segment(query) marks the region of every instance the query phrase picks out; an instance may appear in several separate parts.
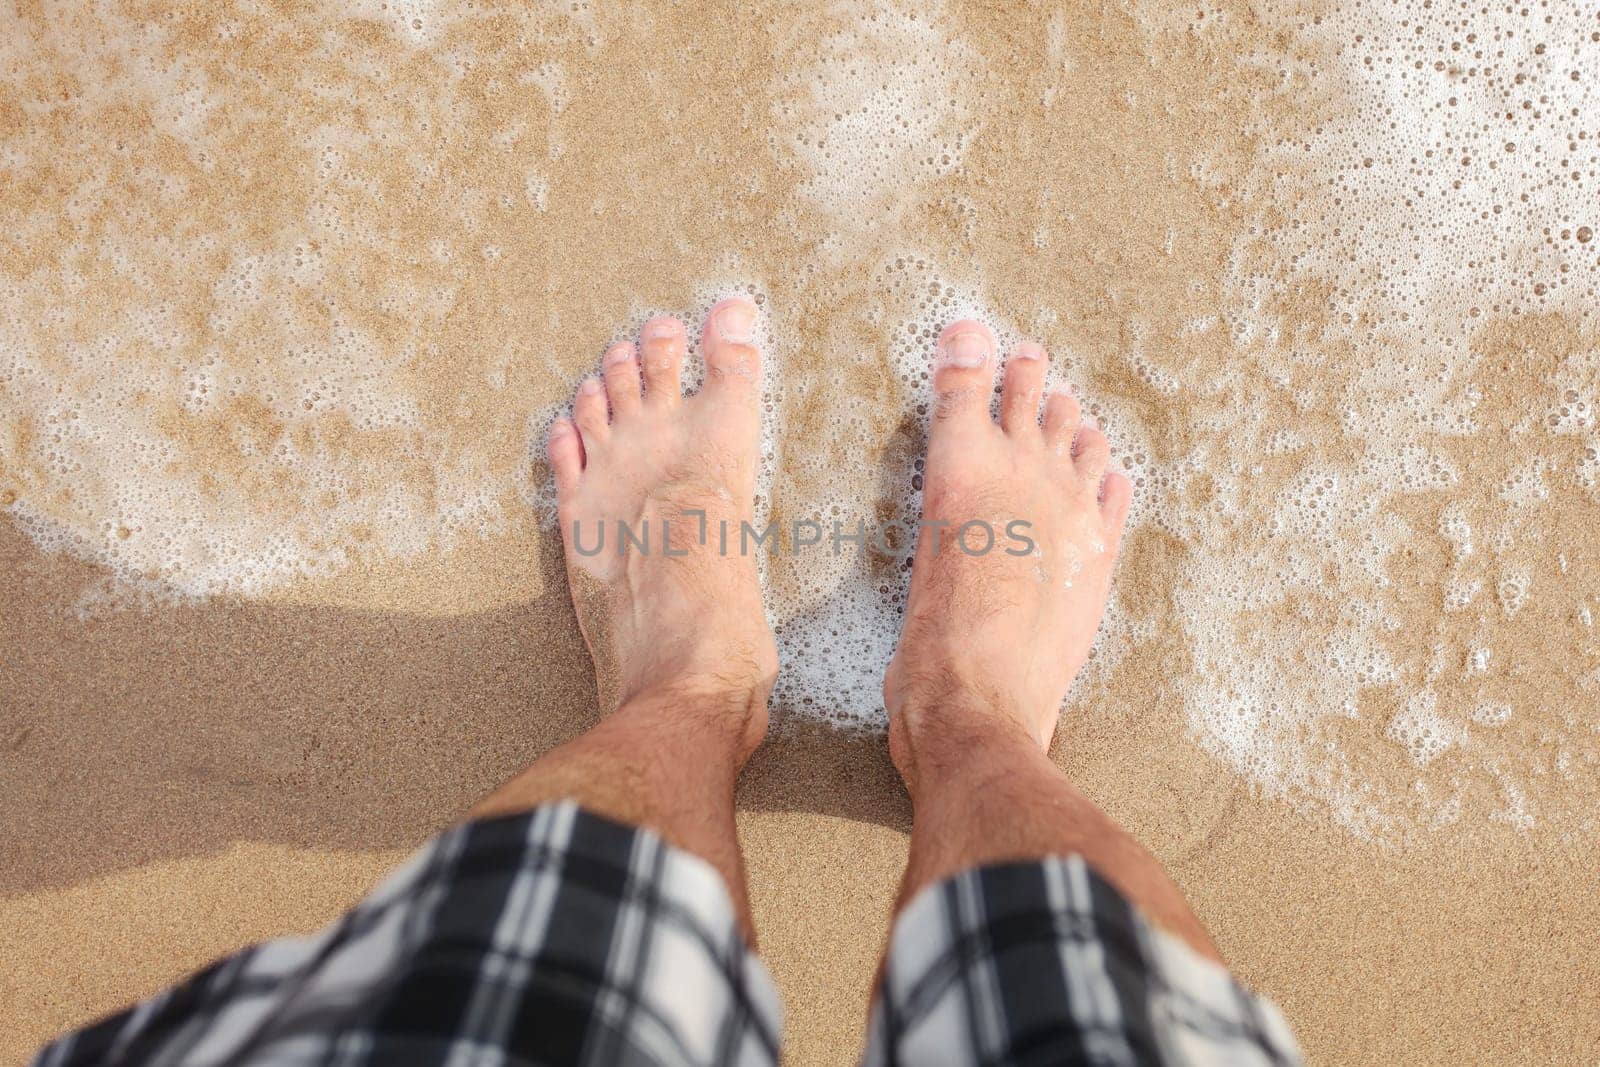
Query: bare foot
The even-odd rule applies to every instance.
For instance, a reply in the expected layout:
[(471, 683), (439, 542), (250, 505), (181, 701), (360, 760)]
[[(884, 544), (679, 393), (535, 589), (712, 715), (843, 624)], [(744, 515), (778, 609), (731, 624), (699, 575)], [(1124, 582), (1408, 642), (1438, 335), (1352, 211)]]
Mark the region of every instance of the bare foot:
[[(940, 334), (933, 380), (936, 400), (925, 467), (924, 512), (902, 635), (884, 685), (897, 764), (905, 752), (907, 730), (933, 707), (1007, 718), (1044, 749), (1051, 742), (1067, 687), (1083, 665), (1101, 620), (1131, 496), (1131, 484), (1124, 474), (1110, 470), (1108, 441), (1069, 393), (1054, 393), (1045, 400), (1041, 426), (1039, 407), (1047, 356), (1039, 345), (1020, 344), (1007, 360), (999, 425), (988, 414), (997, 357), (992, 333), (979, 322), (962, 319)], [(994, 529), (994, 546), (983, 554), (970, 554), (954, 541), (959, 526), (980, 519)], [(1034, 543), (1032, 551), (1005, 528), (1018, 519), (1028, 525), (1012, 529)], [(984, 547), (985, 539), (976, 527), (966, 542), (973, 552)], [(947, 522), (935, 551), (932, 523)]]
[(765, 618), (754, 553), (720, 552), (719, 523), (726, 521), (736, 542), (740, 522), (751, 520), (759, 451), (759, 352), (753, 341), (757, 307), (744, 298), (730, 298), (710, 310), (700, 346), (707, 364), (704, 386), (696, 396), (683, 397), (679, 378), (686, 347), (685, 325), (674, 318), (656, 318), (645, 324), (639, 344), (617, 343), (603, 357), (603, 379), (587, 378), (576, 395), (573, 417), (553, 424), (547, 446), (554, 473), (569, 579), (579, 622), (595, 663), (602, 706), (607, 712), (646, 690), (667, 689), (690, 695), (746, 694), (751, 709), (750, 733), (757, 741), (765, 729), (765, 703), (777, 670), (776, 648)]

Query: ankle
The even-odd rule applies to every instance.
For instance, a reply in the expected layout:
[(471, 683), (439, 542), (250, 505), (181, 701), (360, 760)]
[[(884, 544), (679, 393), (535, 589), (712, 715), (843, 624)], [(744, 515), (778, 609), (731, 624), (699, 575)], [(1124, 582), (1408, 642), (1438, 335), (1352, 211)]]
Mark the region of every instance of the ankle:
[(609, 720), (648, 729), (659, 727), (692, 744), (709, 744), (730, 749), (741, 764), (765, 737), (768, 721), (767, 704), (773, 682), (757, 680), (747, 681), (695, 675), (685, 675), (657, 680), (625, 697)]
[(694, 702), (718, 706), (757, 705), (764, 710), (778, 673), (777, 651), (770, 634), (727, 634), (708, 631), (656, 638), (645, 654), (630, 657), (617, 671), (601, 670), (598, 657), (596, 675), (605, 708), (619, 708), (632, 702)]
[(1028, 731), (1021, 712), (968, 690), (931, 697), (907, 696), (890, 706), (889, 741), (891, 760), (901, 774), (915, 802), (926, 791), (947, 791), (1044, 757), (1044, 745)]

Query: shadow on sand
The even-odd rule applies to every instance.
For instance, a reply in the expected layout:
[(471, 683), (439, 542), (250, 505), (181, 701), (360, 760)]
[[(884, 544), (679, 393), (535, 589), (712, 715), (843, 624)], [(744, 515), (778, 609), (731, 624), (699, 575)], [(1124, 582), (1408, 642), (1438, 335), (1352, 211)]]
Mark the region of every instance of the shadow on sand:
[[(0, 781), (7, 827), (0, 839), (0, 895), (57, 887), (128, 867), (209, 852), (241, 839), (332, 849), (411, 847), (456, 818), (473, 801), (542, 753), (583, 731), (597, 714), (588, 661), (560, 581), (540, 601), (447, 618), (223, 601), (144, 612), (108, 612), (84, 623), (66, 609), (96, 572), (85, 564), (41, 553), (9, 523), (0, 523)], [(738, 797), (741, 809), (815, 812), (908, 829), (909, 804), (881, 741), (780, 718), (745, 772)], [(545, 573), (560, 573), (559, 558), (538, 560)]]

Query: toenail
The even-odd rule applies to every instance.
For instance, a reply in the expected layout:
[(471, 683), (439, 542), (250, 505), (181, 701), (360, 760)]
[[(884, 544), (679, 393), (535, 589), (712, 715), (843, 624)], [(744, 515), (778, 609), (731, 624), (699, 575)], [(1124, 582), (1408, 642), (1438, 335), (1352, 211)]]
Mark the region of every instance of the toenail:
[(673, 319), (656, 319), (647, 323), (643, 330), (644, 336), (648, 339), (669, 339), (677, 336), (681, 331), (681, 325)]
[(957, 333), (941, 339), (939, 343), (939, 361), (941, 365), (955, 367), (974, 368), (983, 366), (989, 359), (991, 352), (991, 346), (986, 336), (979, 332), (969, 330)]
[(607, 350), (603, 361), (606, 366), (613, 366), (622, 364), (631, 360), (633, 356), (632, 347), (625, 343), (620, 343)]
[(1087, 413), (1083, 415), (1081, 422), (1081, 428), (1089, 430), (1099, 430), (1099, 425), (1097, 419), (1093, 414)]
[(753, 305), (743, 300), (736, 299), (728, 302), (719, 308), (715, 314), (714, 322), (719, 338), (727, 342), (747, 345), (753, 343), (753, 335), (752, 331), (756, 317), (756, 310)]
[(602, 388), (601, 382), (595, 378), (591, 377), (586, 379), (581, 383), (580, 390), (581, 392), (588, 395), (598, 394)]
[(1014, 352), (1014, 358), (1025, 360), (1041, 360), (1044, 356), (1044, 350), (1038, 344), (1024, 343), (1016, 348)]
[(561, 419), (552, 423), (548, 432), (548, 437), (552, 438), (562, 437), (570, 434), (574, 432), (574, 428), (571, 422), (565, 419)]

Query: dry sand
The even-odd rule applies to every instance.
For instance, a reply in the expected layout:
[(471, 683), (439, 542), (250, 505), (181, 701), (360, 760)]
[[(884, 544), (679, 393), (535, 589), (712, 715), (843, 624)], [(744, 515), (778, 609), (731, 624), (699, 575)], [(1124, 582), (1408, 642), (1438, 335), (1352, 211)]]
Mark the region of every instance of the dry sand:
[[(1291, 491), (1307, 460), (1257, 457), (1243, 490), (1224, 446), (1252, 450), (1286, 427), (1311, 441), (1316, 462), (1356, 467), (1368, 443), (1339, 421), (1370, 355), (1337, 335), (1336, 303), (1313, 283), (1276, 289), (1271, 302), (1316, 356), (1290, 371), (1259, 343), (1193, 324), (1232, 307), (1241, 236), (1258, 222), (1259, 114), (1279, 78), (1241, 55), (1287, 45), (1242, 2), (1206, 5), (1215, 32), (1152, 32), (1118, 4), (1070, 3), (1055, 11), (957, 2), (933, 16), (881, 15), (862, 46), (858, 10), (685, 4), (518, 13), (399, 5), (340, 20), (289, 3), (254, 14), (133, 4), (51, 14), (24, 3), (1, 73), (0, 140), (16, 178), (0, 186), (8, 340), (36, 342), (32, 378), (0, 362), (0, 600), (0, 1058), (18, 1061), (46, 1037), (151, 992), (232, 946), (324, 923), (471, 801), (594, 719), (594, 690), (553, 541), (530, 507), (530, 431), (617, 332), (651, 308), (690, 309), (721, 285), (750, 285), (775, 319), (772, 361), (783, 387), (775, 512), (836, 497), (830, 472), (880, 471), (916, 451), (915, 381), (896, 380), (890, 335), (979, 293), (985, 311), (1044, 340), (1135, 452), (1147, 495), (1169, 501), (1134, 531), (1120, 572), (1116, 629), (1073, 699), (1054, 751), (1064, 769), (1163, 858), (1239, 974), (1282, 1005), (1314, 1063), (1591, 1062), (1600, 1057), (1600, 863), (1592, 849), (1597, 759), (1593, 635), (1575, 620), (1595, 600), (1597, 503), (1565, 480), (1586, 442), (1528, 428), (1569, 374), (1592, 389), (1593, 322), (1569, 309), (1489, 308), (1451, 387), (1476, 392), (1481, 432), (1431, 442), (1458, 480), (1383, 502), (1392, 584), (1365, 586), (1327, 563), (1328, 589), (1197, 620), (1174, 591), (1202, 584), (1208, 543), (1268, 572), (1297, 549), (1261, 535), (1273, 494)], [(853, 1056), (911, 815), (880, 740), (778, 708), (773, 736), (745, 772), (738, 803), (762, 948), (786, 996), (791, 1061), (836, 1064)], [(1206, 625), (1253, 656), (1252, 626), (1305, 641), (1281, 672), (1286, 693), (1311, 692), (1327, 671), (1309, 651), (1339, 626), (1340, 602), (1367, 597), (1397, 624), (1374, 639), (1397, 670), (1350, 715), (1316, 718), (1272, 738), (1311, 770), (1287, 779), (1238, 761), (1193, 712), (1182, 681), (1207, 671)], [(136, 482), (151, 470), (57, 471), (36, 444), (63, 432), (29, 390), (57, 382), (98, 419), (93, 393), (124, 383), (165, 444), (163, 490)], [(1485, 531), (1526, 455), (1537, 455), (1550, 491), (1494, 558), (1532, 576), (1527, 607), (1445, 616), (1437, 593), (1460, 569), (1442, 520), (1452, 502)], [(806, 152), (835, 102), (805, 72), (875, 69), (930, 28), (949, 46), (893, 83), (947, 102), (904, 98), (907, 144), (832, 143), (844, 173)], [(1516, 703), (1512, 725), (1416, 762), (1389, 726), (1424, 686), (1444, 707), (1481, 694)], [(227, 567), (213, 554), (152, 549), (181, 504), (248, 557), (276, 532), (319, 567), (312, 576)], [(364, 336), (317, 387), (287, 350), (347, 329)], [(1475, 681), (1436, 670), (1484, 641), (1496, 656)], [(211, 353), (213, 387), (231, 395), (189, 403), (181, 383)], [(771, 587), (784, 604), (810, 604), (807, 574), (778, 569)], [(1367, 799), (1345, 804), (1323, 753), (1337, 751)], [(253, 434), (303, 461), (275, 469), (240, 442)], [(167, 502), (130, 521), (118, 485)], [(905, 495), (892, 483), (863, 499), (891, 513)], [(1164, 474), (1199, 456), (1201, 473), (1174, 490)], [(1504, 817), (1510, 781), (1533, 825)], [(304, 388), (307, 416), (274, 410)], [(123, 338), (93, 362), (95, 337)]]

